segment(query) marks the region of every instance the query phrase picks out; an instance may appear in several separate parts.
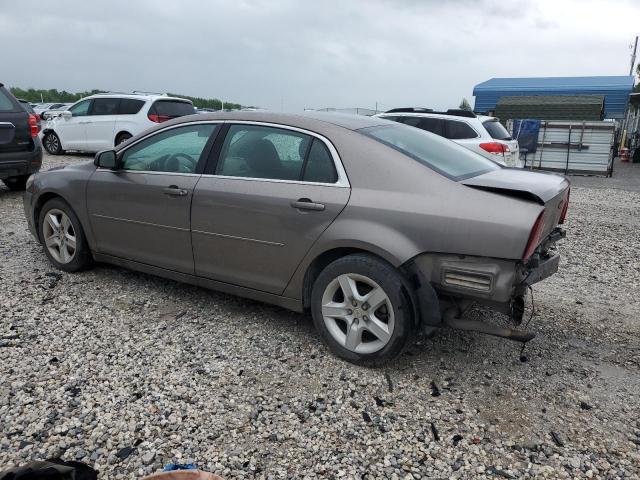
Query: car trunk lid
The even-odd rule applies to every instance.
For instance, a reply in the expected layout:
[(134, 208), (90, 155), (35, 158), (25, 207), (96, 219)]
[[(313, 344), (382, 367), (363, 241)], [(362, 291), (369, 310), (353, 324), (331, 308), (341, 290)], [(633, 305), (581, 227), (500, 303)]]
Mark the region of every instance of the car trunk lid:
[(547, 237), (559, 223), (565, 204), (568, 200), (569, 181), (563, 176), (551, 173), (526, 171), (519, 169), (504, 168), (464, 180), (460, 183), (470, 187), (494, 193), (536, 202), (545, 207), (544, 226), (540, 237), (541, 241)]

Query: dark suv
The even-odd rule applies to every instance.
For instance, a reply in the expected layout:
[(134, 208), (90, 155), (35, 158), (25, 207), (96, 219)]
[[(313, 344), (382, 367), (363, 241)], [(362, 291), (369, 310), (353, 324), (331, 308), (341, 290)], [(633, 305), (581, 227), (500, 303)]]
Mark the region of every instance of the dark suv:
[(0, 179), (12, 190), (24, 190), (28, 176), (38, 171), (42, 163), (42, 145), (38, 136), (39, 128), (36, 115), (27, 112), (18, 100), (0, 83)]

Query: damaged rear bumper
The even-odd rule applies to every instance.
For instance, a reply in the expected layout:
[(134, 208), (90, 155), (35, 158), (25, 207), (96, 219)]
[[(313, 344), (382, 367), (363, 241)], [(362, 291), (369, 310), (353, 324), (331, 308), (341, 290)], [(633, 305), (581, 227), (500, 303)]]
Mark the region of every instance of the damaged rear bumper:
[[(560, 254), (550, 248), (559, 239), (564, 237), (564, 232), (558, 229), (544, 241), (529, 261), (497, 259), (492, 258), (445, 254), (421, 254), (414, 258), (406, 268), (422, 281), (417, 284), (429, 283), (440, 299), (447, 300), (468, 300), (483, 304), (501, 312), (512, 315), (517, 322), (519, 306), (528, 287), (547, 278), (557, 272), (560, 259)], [(422, 321), (430, 325), (438, 323), (440, 319), (422, 317)], [(424, 286), (419, 285), (417, 291), (418, 298), (427, 290)]]

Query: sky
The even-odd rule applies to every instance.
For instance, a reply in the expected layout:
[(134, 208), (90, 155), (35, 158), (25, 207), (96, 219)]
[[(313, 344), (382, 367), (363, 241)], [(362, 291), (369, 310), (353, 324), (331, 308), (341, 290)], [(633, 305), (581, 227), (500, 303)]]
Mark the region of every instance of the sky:
[(440, 109), (456, 107), (464, 96), (473, 104), (473, 86), (492, 77), (622, 75), (629, 74), (630, 45), (640, 32), (640, 0), (535, 0), (199, 0), (119, 0), (99, 1), (77, 0), (0, 0), (0, 82), (10, 86), (80, 91), (88, 90), (172, 92), (225, 100), (274, 110), (299, 111), (305, 108), (354, 107), (388, 109), (399, 106), (420, 106)]

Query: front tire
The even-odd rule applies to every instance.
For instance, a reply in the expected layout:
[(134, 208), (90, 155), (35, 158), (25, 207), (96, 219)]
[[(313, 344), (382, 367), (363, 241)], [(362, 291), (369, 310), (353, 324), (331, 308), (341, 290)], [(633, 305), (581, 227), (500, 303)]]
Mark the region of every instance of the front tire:
[(407, 285), (403, 277), (393, 266), (378, 258), (367, 254), (354, 254), (338, 259), (327, 266), (317, 278), (313, 286), (311, 298), (311, 310), (315, 326), (333, 353), (339, 357), (355, 364), (366, 366), (379, 366), (397, 357), (413, 337), (414, 331), (413, 307), (407, 292)]
[(59, 138), (55, 132), (47, 132), (44, 136), (43, 140), (43, 144), (45, 149), (49, 154), (54, 155), (58, 155), (62, 153), (62, 148), (61, 143)]
[(11, 177), (3, 180), (3, 183), (12, 191), (21, 191), (25, 190), (26, 186), (27, 178), (28, 180), (29, 175), (22, 175), (24, 176)]
[(56, 268), (68, 272), (75, 272), (88, 268), (92, 263), (92, 256), (81, 223), (72, 209), (62, 198), (54, 198), (45, 203), (40, 213), (38, 222), (40, 239), (46, 254), (50, 261)]

